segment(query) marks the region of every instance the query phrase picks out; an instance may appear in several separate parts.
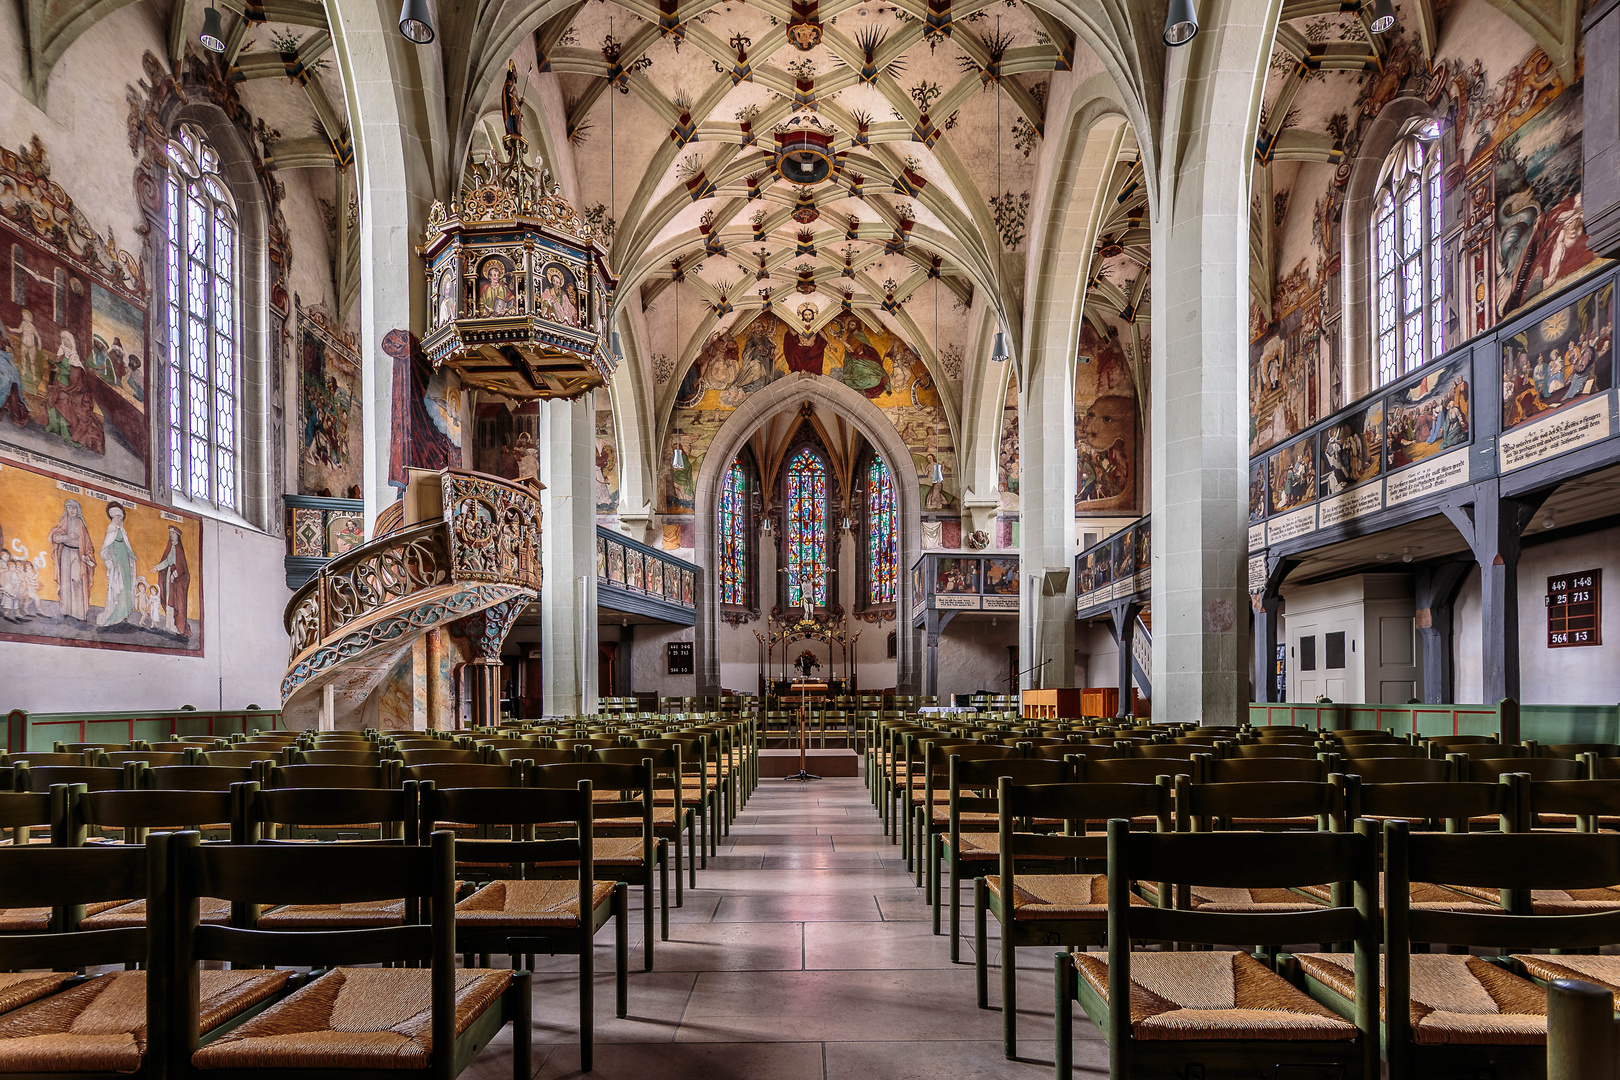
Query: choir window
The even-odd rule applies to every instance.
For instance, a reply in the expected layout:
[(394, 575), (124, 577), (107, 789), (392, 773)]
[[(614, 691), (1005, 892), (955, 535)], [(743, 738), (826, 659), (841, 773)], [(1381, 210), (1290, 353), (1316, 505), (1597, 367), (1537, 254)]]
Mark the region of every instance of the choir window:
[(897, 575), (896, 496), (894, 484), (889, 470), (881, 457), (875, 454), (871, 458), (866, 477), (866, 528), (868, 583), (867, 599), (871, 605), (894, 604), (897, 594)]
[(813, 606), (826, 606), (828, 592), (827, 536), (828, 474), (825, 462), (809, 448), (802, 448), (791, 459), (786, 473), (787, 553), (788, 601), (791, 606), (800, 606), (807, 598)]
[(1437, 130), (1433, 122), (1398, 140), (1385, 163), (1375, 199), (1372, 223), (1374, 351), (1374, 386), (1383, 386), (1437, 357), (1443, 352), (1442, 283), (1442, 172), (1439, 145), (1423, 137)]

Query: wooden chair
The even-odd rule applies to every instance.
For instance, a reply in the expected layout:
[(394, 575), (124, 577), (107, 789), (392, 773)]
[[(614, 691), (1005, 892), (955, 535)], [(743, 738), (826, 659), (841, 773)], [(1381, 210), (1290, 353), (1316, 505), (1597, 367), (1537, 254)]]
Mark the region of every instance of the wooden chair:
[(1081, 756), (1083, 763), (1077, 778), (1088, 783), (1123, 784), (1155, 784), (1160, 776), (1194, 775), (1197, 765), (1194, 758), (1155, 759), (1111, 758), (1096, 759)]
[[(0, 969), (29, 972), (8, 977), (0, 1023), (0, 1076), (166, 1079), (173, 1043), (171, 937), (143, 926), (90, 930), (72, 920), (54, 932), (0, 936)], [(165, 906), (172, 898), (168, 868), (159, 854), (142, 847), (11, 847), (0, 849), (0, 908), (76, 912), (120, 898), (138, 897)], [(208, 1006), (197, 1019), (199, 1028), (212, 1034), (279, 994), (289, 979), (288, 971), (204, 971), (195, 981)], [(88, 976), (72, 973), (77, 969), (120, 964), (144, 968)]]
[[(934, 899), (935, 931), (937, 935), (939, 906), (934, 890), (939, 881), (938, 869), (941, 852), (938, 848), (938, 838), (947, 831), (949, 822), (949, 799), (953, 790), (950, 779), (950, 762), (958, 756), (973, 760), (997, 760), (1023, 757), (1022, 751), (1017, 747), (976, 742), (958, 743), (951, 740), (926, 742), (924, 752), (924, 776), (923, 791), (913, 810), (915, 837), (913, 843), (916, 853), (916, 883), (925, 888), (925, 899)], [(979, 818), (976, 828), (987, 833), (994, 822), (992, 809), (989, 816)]]
[[(688, 848), (689, 872), (694, 874), (697, 868), (706, 868), (714, 837), (710, 826), (714, 803), (706, 766), (707, 740), (701, 738), (647, 738), (634, 740), (633, 745), (636, 749), (678, 750), (680, 767), (683, 771), (682, 804), (684, 811), (696, 821), (697, 849)], [(657, 796), (659, 804), (664, 805), (671, 796)], [(694, 876), (692, 886), (696, 888)]]
[(1456, 767), (1448, 761), (1420, 756), (1405, 756), (1390, 758), (1377, 757), (1342, 760), (1334, 765), (1337, 771), (1358, 776), (1365, 784), (1442, 783), (1455, 779)]
[(361, 750), (310, 748), (288, 748), (282, 760), (283, 765), (341, 765), (376, 766), (382, 762), (381, 752), (375, 749)]
[(105, 767), (120, 767), (127, 763), (137, 763), (149, 768), (182, 766), (190, 763), (193, 755), (187, 752), (175, 752), (139, 750), (103, 752), (96, 764)]
[[(575, 790), (476, 788), (441, 790), (425, 787), (421, 790), (420, 827), (425, 834), (440, 820), (510, 828), (515, 840), (464, 840), (457, 845), (464, 860), (512, 864), (514, 876), (487, 883), (454, 906), (456, 946), (465, 954), (508, 954), (515, 969), (521, 956), (543, 952), (579, 956), (581, 1070), (590, 1071), (593, 1058), (594, 972), (594, 936), (611, 918), (615, 926), (616, 1016), (627, 1016), (627, 885), (595, 880), (592, 791), (590, 781), (581, 781)], [(524, 869), (528, 864), (574, 865), (578, 876), (572, 881), (528, 879)], [(547, 840), (531, 840), (533, 826), (555, 827), (558, 822), (570, 822), (574, 836)]]
[(265, 762), (273, 764), (279, 761), (279, 748), (273, 751), (253, 750), (241, 750), (232, 748), (201, 751), (196, 758), (198, 764), (221, 767), (252, 768), (256, 763)]
[[(195, 833), (152, 837), (152, 846), (172, 860), (175, 968), (166, 1003), (174, 1022), (168, 1080), (281, 1080), (293, 1077), (378, 1077), (381, 1056), (392, 1069), (409, 1068), (435, 1080), (452, 1080), (507, 1023), (512, 1024), (512, 1080), (532, 1077), (531, 991), (529, 972), (456, 968), (455, 842), (451, 833), (434, 834), (427, 845), (359, 848), (330, 845), (201, 845)], [(369, 903), (403, 894), (431, 913), (431, 921), (385, 929), (264, 933), (235, 927), (199, 926), (199, 896), (217, 896), (237, 904), (268, 903), (289, 906), (333, 906)], [(198, 970), (201, 961), (229, 961), (235, 966), (332, 964), (339, 965), (302, 985), (296, 992), (216, 1038), (202, 1039), (199, 1021), (208, 972)], [(382, 969), (357, 966), (380, 962), (420, 965)]]
[[(654, 770), (651, 758), (643, 758), (639, 763), (599, 761), (538, 767), (529, 775), (532, 787), (550, 790), (574, 790), (582, 780), (591, 782), (593, 795), (593, 846), (597, 877), (642, 888), (644, 943), (644, 971), (654, 969), (654, 906), (656, 898), (661, 914), (661, 939), (669, 940), (668, 866), (662, 852), (666, 842), (655, 834)], [(654, 866), (659, 869), (661, 883), (656, 895), (654, 887)]]
[[(1112, 1080), (1137, 1077), (1323, 1075), (1370, 1080), (1378, 1079), (1380, 1032), (1372, 1003), (1378, 996), (1377, 852), (1372, 823), (1358, 823), (1354, 832), (1162, 834), (1132, 832), (1122, 819), (1108, 823), (1107, 959), (1090, 952), (1058, 953), (1054, 959), (1056, 994), (1056, 1076), (1063, 1080), (1072, 1072), (1072, 1002), (1077, 1000), (1108, 1043)], [(1181, 951), (1133, 952), (1138, 941), (1222, 944), (1236, 939), (1352, 941), (1351, 978), (1363, 1004), (1350, 1021), (1310, 998), (1254, 958), (1240, 952)], [(1133, 880), (1252, 892), (1339, 881), (1353, 882), (1353, 905), (1280, 913), (1231, 914), (1131, 904)]]
[(1328, 775), (1326, 764), (1319, 755), (1307, 758), (1231, 758), (1223, 759), (1206, 756), (1200, 758), (1201, 770), (1194, 774), (1199, 782), (1207, 784), (1287, 782), (1325, 783)]
[(1427, 747), (1401, 742), (1390, 742), (1368, 740), (1341, 743), (1337, 752), (1343, 758), (1354, 761), (1365, 760), (1383, 760), (1399, 758), (1427, 758), (1429, 755)]
[(82, 785), (89, 790), (105, 790), (138, 786), (139, 766), (133, 765), (120, 767), (31, 765), (26, 769), (20, 771), (17, 778), (19, 790), (44, 792), (57, 785)]
[(391, 759), (374, 766), (356, 765), (272, 765), (263, 770), (263, 785), (268, 788), (329, 788), (374, 789), (398, 788), (401, 783), (401, 762)]
[[(692, 887), (696, 887), (696, 816), (684, 797), (687, 780), (678, 746), (669, 748), (641, 747), (621, 747), (593, 750), (587, 761), (614, 764), (637, 765), (650, 760), (653, 768), (654, 835), (660, 843), (659, 858), (666, 862), (672, 849), (674, 854), (675, 906), (680, 908), (684, 904), (683, 865)], [(599, 820), (595, 826), (607, 835), (622, 835), (636, 827), (635, 823), (627, 818)]]
[(94, 764), (94, 753), (88, 762), (84, 753), (26, 751), (24, 752), (7, 752), (7, 763), (14, 767), (25, 765), (31, 767), (70, 767)]
[[(1609, 910), (1580, 914), (1534, 916), (1518, 910), (1424, 910), (1408, 903), (1409, 881), (1442, 880), (1473, 888), (1526, 897), (1536, 890), (1576, 892), (1620, 883), (1620, 836), (1571, 834), (1457, 834), (1412, 832), (1405, 821), (1385, 822), (1385, 994), (1381, 997), (1390, 1080), (1418, 1077), (1546, 1077), (1546, 991), (1483, 958), (1465, 953), (1432, 954), (1413, 951), (1413, 942), (1441, 942), (1461, 947), (1586, 949), (1620, 940), (1620, 912)], [(1309, 993), (1343, 1015), (1375, 999), (1370, 988), (1348, 985), (1339, 957), (1305, 954), (1296, 958)], [(1515, 956), (1514, 962), (1555, 963), (1599, 958)]]
[(426, 749), (406, 749), (398, 751), (398, 758), (405, 767), (433, 764), (480, 764), (486, 761), (483, 751), (473, 749), (456, 748), (441, 744), (441, 747)]
[[(1019, 783), (1019, 777), (1008, 775), (998, 779), (996, 874), (976, 877), (974, 895), (976, 989), (979, 1007), (988, 1008), (987, 949), (987, 917), (994, 915), (1001, 928), (1001, 1000), (1004, 1053), (1009, 1060), (1016, 1055), (1017, 979), (1016, 950), (1020, 947), (1055, 945), (1082, 948), (1105, 941), (1108, 890), (1106, 876), (1085, 870), (1088, 863), (1106, 855), (1105, 838), (1099, 834), (1086, 835), (1088, 824), (1121, 815), (1151, 819), (1160, 831), (1170, 828), (1169, 784), (1055, 783)], [(1030, 832), (1029, 821), (1060, 820), (1062, 834)], [(1130, 903), (1145, 904), (1141, 898), (1132, 897)]]

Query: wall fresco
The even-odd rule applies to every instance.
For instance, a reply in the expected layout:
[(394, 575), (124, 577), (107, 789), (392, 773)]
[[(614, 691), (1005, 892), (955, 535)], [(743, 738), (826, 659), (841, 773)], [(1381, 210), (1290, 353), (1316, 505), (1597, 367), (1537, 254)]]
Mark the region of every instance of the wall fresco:
[(301, 494), (356, 498), (362, 476), (362, 407), (360, 361), (354, 336), (336, 324), (323, 307), (304, 307), (295, 296), (299, 382), (299, 490)]
[(1388, 406), (1385, 465), (1390, 471), (1422, 461), (1469, 441), (1471, 434), (1471, 404), (1466, 356), (1444, 365), (1387, 399)]
[(1321, 464), (1319, 472), (1319, 494), (1324, 497), (1338, 493), (1378, 475), (1383, 457), (1383, 404), (1381, 400), (1327, 429), (1321, 436)]
[(1104, 338), (1089, 321), (1081, 320), (1075, 382), (1075, 438), (1077, 453), (1076, 513), (1131, 512), (1136, 508), (1138, 457), (1136, 386), (1116, 326)]
[(1609, 390), (1613, 385), (1613, 287), (1612, 283), (1549, 314), (1502, 343), (1504, 431)]

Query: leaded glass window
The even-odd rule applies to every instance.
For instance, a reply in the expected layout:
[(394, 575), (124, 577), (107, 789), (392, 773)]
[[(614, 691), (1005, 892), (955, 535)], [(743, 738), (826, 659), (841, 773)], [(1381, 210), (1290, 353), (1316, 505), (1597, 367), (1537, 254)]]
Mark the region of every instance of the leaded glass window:
[(868, 599), (871, 604), (895, 603), (897, 587), (897, 553), (895, 488), (889, 471), (881, 456), (873, 455), (867, 471), (866, 507), (867, 511)]
[(788, 597), (790, 605), (798, 606), (807, 598), (813, 606), (825, 606), (827, 596), (827, 468), (821, 458), (808, 448), (802, 448), (791, 459), (786, 475)]
[(230, 510), (238, 505), (237, 441), (239, 382), (237, 355), (239, 236), (236, 206), (219, 171), (219, 156), (196, 127), (182, 124), (168, 145), (169, 170), (165, 189), (167, 240), (163, 272), (168, 348), (166, 367), (168, 396), (169, 478), (171, 490)]
[(743, 605), (748, 602), (748, 565), (749, 553), (747, 523), (747, 475), (740, 462), (734, 461), (725, 475), (720, 495), (718, 529), (719, 566), (718, 573), (721, 604)]
[(1372, 219), (1372, 244), (1374, 287), (1375, 385), (1383, 386), (1440, 355), (1444, 351), (1443, 318), (1442, 199), (1441, 154), (1424, 140), (1438, 135), (1438, 126), (1430, 124), (1397, 142), (1384, 166)]

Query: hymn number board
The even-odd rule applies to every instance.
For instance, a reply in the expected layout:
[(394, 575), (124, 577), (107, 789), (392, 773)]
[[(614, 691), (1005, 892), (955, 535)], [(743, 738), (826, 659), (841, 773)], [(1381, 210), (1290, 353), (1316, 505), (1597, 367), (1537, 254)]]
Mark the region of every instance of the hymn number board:
[(677, 674), (686, 675), (693, 673), (693, 642), (672, 642), (667, 644), (667, 674), (673, 675)]
[(1546, 603), (1548, 614), (1548, 648), (1591, 646), (1601, 645), (1601, 569), (1593, 569), (1570, 574), (1549, 577)]

